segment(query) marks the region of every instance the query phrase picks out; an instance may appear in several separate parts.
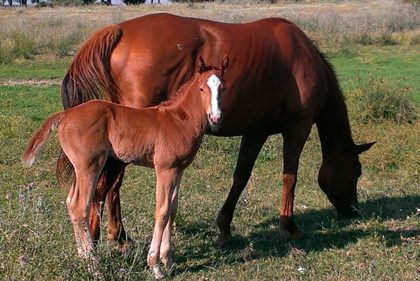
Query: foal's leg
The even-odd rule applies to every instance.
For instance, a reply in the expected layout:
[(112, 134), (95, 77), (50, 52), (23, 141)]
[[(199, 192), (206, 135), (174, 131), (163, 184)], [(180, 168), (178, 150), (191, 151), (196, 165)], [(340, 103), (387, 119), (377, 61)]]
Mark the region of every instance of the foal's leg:
[(97, 168), (92, 167), (80, 169), (75, 168), (75, 172), (76, 180), (69, 193), (66, 201), (71, 221), (74, 229), (78, 250), (79, 257), (84, 258), (92, 257), (93, 245), (93, 240), (90, 232), (89, 223), (89, 216), (92, 199), (94, 194), (97, 181), (101, 167)]
[(297, 174), (300, 155), (311, 129), (311, 124), (299, 124), (295, 125), (287, 131), (283, 133), (284, 141), (284, 155), (283, 186), (283, 192), (282, 196), (280, 225), (281, 229), (287, 231), (288, 235), (293, 239), (299, 239), (305, 232), (296, 226), (293, 219), (294, 194), (297, 178)]
[(156, 193), (155, 220), (155, 224), (153, 236), (147, 259), (148, 265), (152, 268), (157, 279), (163, 278), (164, 276), (159, 266), (160, 250), (162, 242), (163, 234), (165, 228), (168, 223), (170, 215), (170, 207), (173, 196), (174, 191), (176, 186), (179, 175), (179, 171), (175, 169), (165, 170), (156, 169), (157, 178)]
[(160, 248), (160, 258), (167, 270), (167, 271), (171, 271), (173, 266), (173, 260), (172, 256), (171, 251), (172, 246), (171, 239), (172, 226), (177, 212), (178, 204), (178, 196), (179, 188), (183, 173), (183, 170), (178, 176), (175, 187), (173, 192), (171, 201), (170, 206), (170, 217), (168, 222), (164, 230), (162, 241)]
[(219, 237), (216, 242), (219, 245), (223, 245), (231, 236), (230, 225), (233, 217), (233, 213), (236, 205), (241, 193), (246, 186), (252, 171), (256, 159), (263, 145), (269, 136), (266, 135), (246, 135), (242, 137), (241, 144), (236, 167), (233, 184), (227, 199), (217, 217), (216, 223), (221, 232)]

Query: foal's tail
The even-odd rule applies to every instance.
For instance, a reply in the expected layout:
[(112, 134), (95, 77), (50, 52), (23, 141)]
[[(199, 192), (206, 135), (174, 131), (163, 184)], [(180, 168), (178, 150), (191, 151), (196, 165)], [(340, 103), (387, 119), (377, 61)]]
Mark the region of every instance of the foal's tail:
[[(93, 34), (81, 48), (73, 60), (66, 74), (63, 79), (61, 87), (61, 98), (64, 110), (73, 107), (92, 99), (102, 99), (104, 98), (113, 102), (118, 102), (119, 94), (119, 89), (112, 76), (110, 69), (110, 57), (113, 50), (120, 40), (122, 35), (122, 29), (117, 25), (112, 25), (101, 29)], [(72, 177), (74, 171), (73, 167), (65, 154), (61, 152), (58, 159), (56, 169), (56, 176), (60, 186), (64, 186)]]
[(62, 119), (65, 115), (65, 112), (60, 112), (51, 116), (43, 123), (38, 131), (32, 138), (28, 145), (26, 150), (22, 158), (22, 163), (24, 167), (29, 167), (32, 165), (45, 142), (46, 142), (49, 136), (52, 132), (58, 125)]

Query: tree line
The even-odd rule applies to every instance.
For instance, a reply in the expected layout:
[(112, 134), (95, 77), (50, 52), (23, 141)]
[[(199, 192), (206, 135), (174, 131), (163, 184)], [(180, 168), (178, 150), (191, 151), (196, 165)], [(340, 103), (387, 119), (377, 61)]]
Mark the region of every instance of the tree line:
[[(95, 0), (49, 0), (45, 1), (35, 0), (29, 0), (37, 6), (42, 7), (66, 6), (88, 5), (93, 4), (97, 1)], [(27, 6), (27, 0), (2, 0), (2, 6), (6, 6), (5, 3), (7, 2), (9, 6), (19, 5), (22, 6)], [(120, 0), (127, 5), (131, 4), (135, 5), (136, 4), (144, 4), (147, 0)], [(168, 1), (175, 2), (212, 2), (215, 0), (170, 0)], [(112, 0), (101, 0), (101, 3), (108, 5), (112, 5)], [(155, 3), (160, 4), (160, 0), (151, 0), (151, 4)]]

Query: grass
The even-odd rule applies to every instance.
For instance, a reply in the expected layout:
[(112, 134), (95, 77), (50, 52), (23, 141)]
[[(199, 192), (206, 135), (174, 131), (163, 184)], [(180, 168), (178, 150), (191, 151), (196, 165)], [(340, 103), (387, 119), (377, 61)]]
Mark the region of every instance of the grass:
[[(387, 81), (387, 89), (410, 88), (409, 96), (417, 106), (420, 101), (418, 80), (420, 66), (417, 46), (401, 45), (376, 47), (356, 45), (346, 50), (340, 44), (324, 48), (331, 56), (347, 98), (354, 137), (357, 143), (377, 141), (371, 150), (362, 155), (363, 173), (358, 186), (361, 214), (360, 219), (352, 221), (337, 221), (334, 217), (334, 210), (316, 183), (317, 172), (322, 158), (318, 138), (315, 128), (310, 136), (301, 158), (295, 208), (296, 223), (307, 232), (301, 240), (291, 241), (282, 237), (278, 230), (281, 193), (282, 136), (271, 136), (260, 153), (250, 181), (237, 206), (233, 223), (234, 240), (226, 247), (221, 249), (214, 246), (218, 233), (213, 221), (229, 191), (240, 139), (206, 137), (194, 163), (186, 170), (180, 192), (180, 203), (173, 240), (177, 272), (170, 280), (420, 280), (420, 195), (418, 187), (420, 183), (420, 131), (418, 125), (399, 124), (389, 120), (364, 123), (357, 111), (356, 95), (360, 89), (368, 89), (365, 82), (371, 74)], [(59, 147), (54, 133), (32, 169), (23, 169), (19, 159), (29, 139), (48, 114), (61, 110), (58, 84), (37, 85), (15, 83), (19, 85), (0, 85), (0, 279), (5, 280), (96, 280), (88, 270), (88, 265), (78, 259), (71, 225), (64, 202), (68, 190), (59, 190), (54, 175), (55, 162)], [(127, 170), (122, 189), (122, 208), (126, 229), (136, 243), (123, 255), (104, 239), (100, 241), (97, 250), (102, 259), (100, 267), (107, 280), (153, 280), (146, 264), (146, 257), (152, 234), (155, 178), (153, 170), (131, 166)], [(51, 54), (36, 55), (32, 60), (21, 59), (0, 65), (0, 84), (11, 81), (44, 80), (56, 82), (63, 76), (71, 60)], [(185, 9), (185, 13), (206, 13), (200, 3), (191, 8)], [(129, 7), (119, 13), (122, 19), (137, 12), (134, 7)], [(253, 13), (258, 5), (242, 6), (244, 17)], [(46, 11), (33, 11), (28, 9), (25, 13), (37, 18)], [(312, 9), (316, 4), (297, 5), (299, 9)], [(94, 8), (91, 14), (98, 15), (105, 10)], [(101, 227), (106, 231), (106, 215)]]
[[(316, 175), (320, 162), (320, 149), (315, 129), (311, 135), (302, 156), (296, 199), (296, 221), (307, 233), (300, 241), (290, 241), (281, 237), (278, 231), (278, 209), (281, 191), (281, 136), (272, 136), (265, 145), (257, 161), (250, 183), (240, 199), (233, 223), (234, 239), (226, 248), (218, 249), (213, 245), (218, 233), (212, 222), (229, 189), (239, 142), (238, 138), (218, 138), (206, 136), (202, 147), (194, 163), (186, 172), (181, 190), (180, 204), (173, 241), (178, 270), (173, 280), (326, 280), (418, 280), (420, 226), (419, 221), (420, 196), (418, 190), (420, 167), (419, 129), (415, 125), (400, 125), (387, 121), (377, 124), (362, 124), (353, 116), (352, 121), (355, 138), (359, 142), (377, 140), (377, 144), (362, 157), (364, 172), (359, 185), (362, 217), (352, 222), (335, 221), (333, 210), (316, 183)], [(0, 173), (2, 184), (0, 191), (0, 240), (4, 246), (0, 248), (0, 275), (6, 280), (94, 280), (87, 265), (78, 261), (72, 230), (64, 203), (67, 191), (58, 189), (54, 174), (54, 166), (59, 147), (55, 137), (51, 138), (34, 167), (28, 170), (22, 168), (19, 159), (29, 138), (43, 120), (51, 113), (60, 110), (58, 85), (40, 87), (20, 85), (16, 86), (0, 86), (0, 113), (2, 121), (0, 131)], [(123, 215), (126, 219), (126, 228), (136, 244), (123, 256), (104, 240), (99, 243), (98, 251), (102, 259), (101, 268), (109, 280), (152, 280), (145, 264), (153, 226), (154, 174), (152, 170), (132, 166), (128, 169), (122, 192)], [(347, 58), (338, 70), (341, 78), (347, 73), (360, 71), (357, 65), (364, 57)], [(58, 78), (63, 74), (61, 65), (69, 61), (57, 59), (54, 69)], [(366, 59), (375, 53), (361, 50)], [(3, 67), (2, 76), (12, 75)], [(399, 50), (390, 48), (388, 56)], [(32, 189), (28, 188), (31, 182), (35, 183)]]
[(167, 12), (185, 16), (197, 17), (233, 23), (245, 23), (268, 17), (284, 17), (298, 24), (315, 41), (324, 48), (349, 49), (349, 45), (355, 44), (380, 46), (397, 45), (418, 45), (420, 41), (420, 10), (415, 8), (410, 4), (394, 1), (340, 2), (305, 2), (291, 3), (287, 1), (271, 4), (266, 1), (227, 1), (223, 4), (218, 1), (214, 3), (175, 3), (165, 5), (116, 6), (112, 7), (96, 6), (65, 8), (44, 8), (40, 9), (30, 8), (25, 9), (19, 8), (13, 9), (0, 7), (0, 63), (7, 63), (20, 58), (32, 58), (39, 54), (50, 54), (61, 57), (72, 55), (91, 33), (104, 25), (113, 24), (132, 18), (150, 13)]

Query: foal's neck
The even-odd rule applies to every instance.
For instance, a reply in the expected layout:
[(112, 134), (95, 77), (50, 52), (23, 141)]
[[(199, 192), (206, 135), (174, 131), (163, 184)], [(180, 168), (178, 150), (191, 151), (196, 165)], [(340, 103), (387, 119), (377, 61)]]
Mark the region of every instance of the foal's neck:
[(169, 114), (176, 118), (182, 119), (184, 126), (190, 126), (186, 123), (190, 123), (195, 129), (200, 130), (204, 130), (206, 123), (206, 115), (204, 107), (201, 98), (197, 81), (197, 79), (193, 79), (193, 81), (183, 85), (168, 101), (164, 102), (157, 106), (158, 110), (164, 114)]

